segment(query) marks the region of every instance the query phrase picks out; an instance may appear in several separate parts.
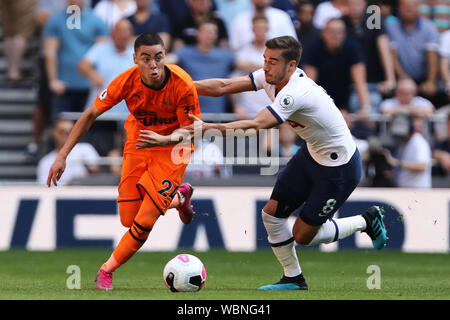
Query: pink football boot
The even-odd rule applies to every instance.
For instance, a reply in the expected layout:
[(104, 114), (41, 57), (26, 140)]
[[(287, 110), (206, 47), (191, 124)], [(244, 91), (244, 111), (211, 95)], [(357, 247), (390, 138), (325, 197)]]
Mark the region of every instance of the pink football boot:
[(184, 183), (179, 186), (179, 187), (177, 191), (180, 197), (181, 206), (180, 204), (180, 206), (176, 208), (178, 210), (180, 219), (184, 224), (188, 224), (192, 222), (195, 212), (193, 211), (193, 207), (190, 202), (190, 200), (194, 190), (192, 186), (188, 183)]
[(112, 273), (104, 271), (103, 269), (100, 269), (97, 274), (96, 277), (95, 281), (96, 283), (96, 289), (103, 290), (113, 290), (112, 281)]

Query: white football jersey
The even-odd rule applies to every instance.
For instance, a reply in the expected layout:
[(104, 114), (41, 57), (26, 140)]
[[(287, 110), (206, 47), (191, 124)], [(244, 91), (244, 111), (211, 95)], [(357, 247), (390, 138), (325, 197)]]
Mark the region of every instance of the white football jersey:
[(264, 89), (273, 103), (267, 107), (280, 123), (287, 121), (302, 139), (306, 141), (308, 150), (314, 160), (320, 164), (326, 166), (339, 166), (347, 163), (357, 149), (349, 129), (341, 113), (334, 103), (332, 99), (321, 86), (318, 86), (314, 81), (307, 77), (304, 71), (298, 68), (291, 76), (289, 81), (280, 92), (276, 92), (276, 87), (266, 82), (263, 69), (259, 69), (249, 75), (252, 80), (256, 90)]

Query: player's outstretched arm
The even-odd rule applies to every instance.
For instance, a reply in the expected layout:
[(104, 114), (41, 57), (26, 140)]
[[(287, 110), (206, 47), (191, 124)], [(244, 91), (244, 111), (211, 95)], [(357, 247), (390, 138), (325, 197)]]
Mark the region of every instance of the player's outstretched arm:
[(203, 133), (204, 132), (211, 129), (220, 131), (221, 135), (226, 135), (228, 130), (253, 130), (256, 132), (262, 129), (266, 129), (271, 128), (279, 124), (278, 120), (275, 117), (269, 110), (268, 108), (265, 108), (256, 115), (254, 119), (246, 120), (240, 120), (232, 122), (226, 123), (206, 123), (192, 115), (187, 115), (194, 121), (192, 125), (182, 128), (188, 130), (192, 134), (197, 136), (199, 131)]
[(261, 129), (271, 128), (279, 124), (278, 120), (273, 115), (266, 107), (258, 113), (254, 119), (250, 120), (241, 120), (228, 123), (207, 123), (203, 121), (191, 114), (187, 116), (194, 121), (192, 124), (175, 130), (171, 135), (164, 136), (156, 133), (150, 130), (141, 130), (140, 138), (136, 140), (141, 142), (135, 146), (138, 149), (149, 148), (174, 144), (181, 142), (185, 142), (202, 136), (204, 132), (213, 129), (215, 135), (221, 134), (225, 136), (228, 130), (237, 130), (241, 129), (245, 131), (248, 130), (253, 129), (255, 133)]
[(220, 78), (214, 78), (194, 81), (198, 94), (204, 96), (209, 96), (216, 97), (221, 96), (225, 94), (229, 94), (238, 93), (246, 91), (253, 91), (254, 87), (252, 81), (249, 76), (240, 76), (242, 77), (228, 78), (230, 79)]
[(86, 133), (92, 125), (98, 116), (100, 116), (103, 112), (97, 109), (97, 108), (93, 103), (88, 109), (84, 111), (80, 118), (78, 119), (70, 133), (68, 139), (64, 145), (58, 153), (57, 157), (54, 162), (49, 171), (47, 182), (47, 186), (50, 187), (52, 182), (57, 187), (57, 182), (61, 177), (65, 169), (66, 165), (66, 159), (70, 152), (73, 148), (81, 139)]
[(172, 134), (168, 135), (161, 135), (153, 131), (149, 130), (140, 130), (140, 135), (137, 141), (140, 142), (136, 144), (136, 149), (152, 148), (153, 147), (171, 145), (176, 144), (183, 141), (189, 141), (190, 137), (190, 133), (188, 130), (181, 128), (175, 130)]

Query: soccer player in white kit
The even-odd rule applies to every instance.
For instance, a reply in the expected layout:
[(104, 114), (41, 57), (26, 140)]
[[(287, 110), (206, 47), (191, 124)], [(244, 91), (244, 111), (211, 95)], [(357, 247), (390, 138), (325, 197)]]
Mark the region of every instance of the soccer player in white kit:
[[(260, 287), (259, 290), (307, 290), (308, 286), (304, 278), (296, 253), (294, 242), (304, 245), (312, 245), (337, 241), (359, 231), (367, 233), (371, 239), (375, 248), (380, 249), (386, 245), (386, 233), (381, 209), (376, 206), (370, 207), (365, 213), (345, 218), (333, 218), (334, 214), (350, 195), (359, 183), (362, 173), (360, 156), (346, 123), (340, 112), (329, 95), (297, 67), (302, 51), (301, 44), (291, 36), (284, 36), (267, 40), (264, 55), (264, 67), (248, 75), (229, 79), (209, 79), (194, 81), (199, 95), (218, 96), (246, 91), (264, 89), (273, 103), (260, 111), (253, 120), (243, 120), (227, 123), (206, 123), (196, 118), (195, 126), (201, 125), (203, 132), (210, 129), (217, 129), (225, 136), (226, 130), (247, 129), (259, 130), (274, 127), (284, 122), (288, 122), (305, 143), (280, 172), (269, 201), (262, 210), (262, 219), (268, 234), (268, 240), (274, 253), (284, 270), (282, 278), (276, 283)], [(174, 138), (154, 134), (142, 138), (149, 144), (159, 145), (173, 142)], [(299, 206), (303, 206), (292, 229), (288, 227), (287, 219)], [(194, 132), (193, 126), (189, 131)]]

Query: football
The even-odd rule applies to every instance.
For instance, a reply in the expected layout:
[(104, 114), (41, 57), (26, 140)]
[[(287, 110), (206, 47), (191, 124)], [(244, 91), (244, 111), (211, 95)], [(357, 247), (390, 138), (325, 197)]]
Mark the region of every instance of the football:
[(179, 254), (169, 261), (166, 265), (163, 272), (163, 278), (166, 286), (173, 292), (188, 292), (199, 291), (203, 286), (206, 280), (206, 270), (200, 259), (195, 256), (188, 254)]

